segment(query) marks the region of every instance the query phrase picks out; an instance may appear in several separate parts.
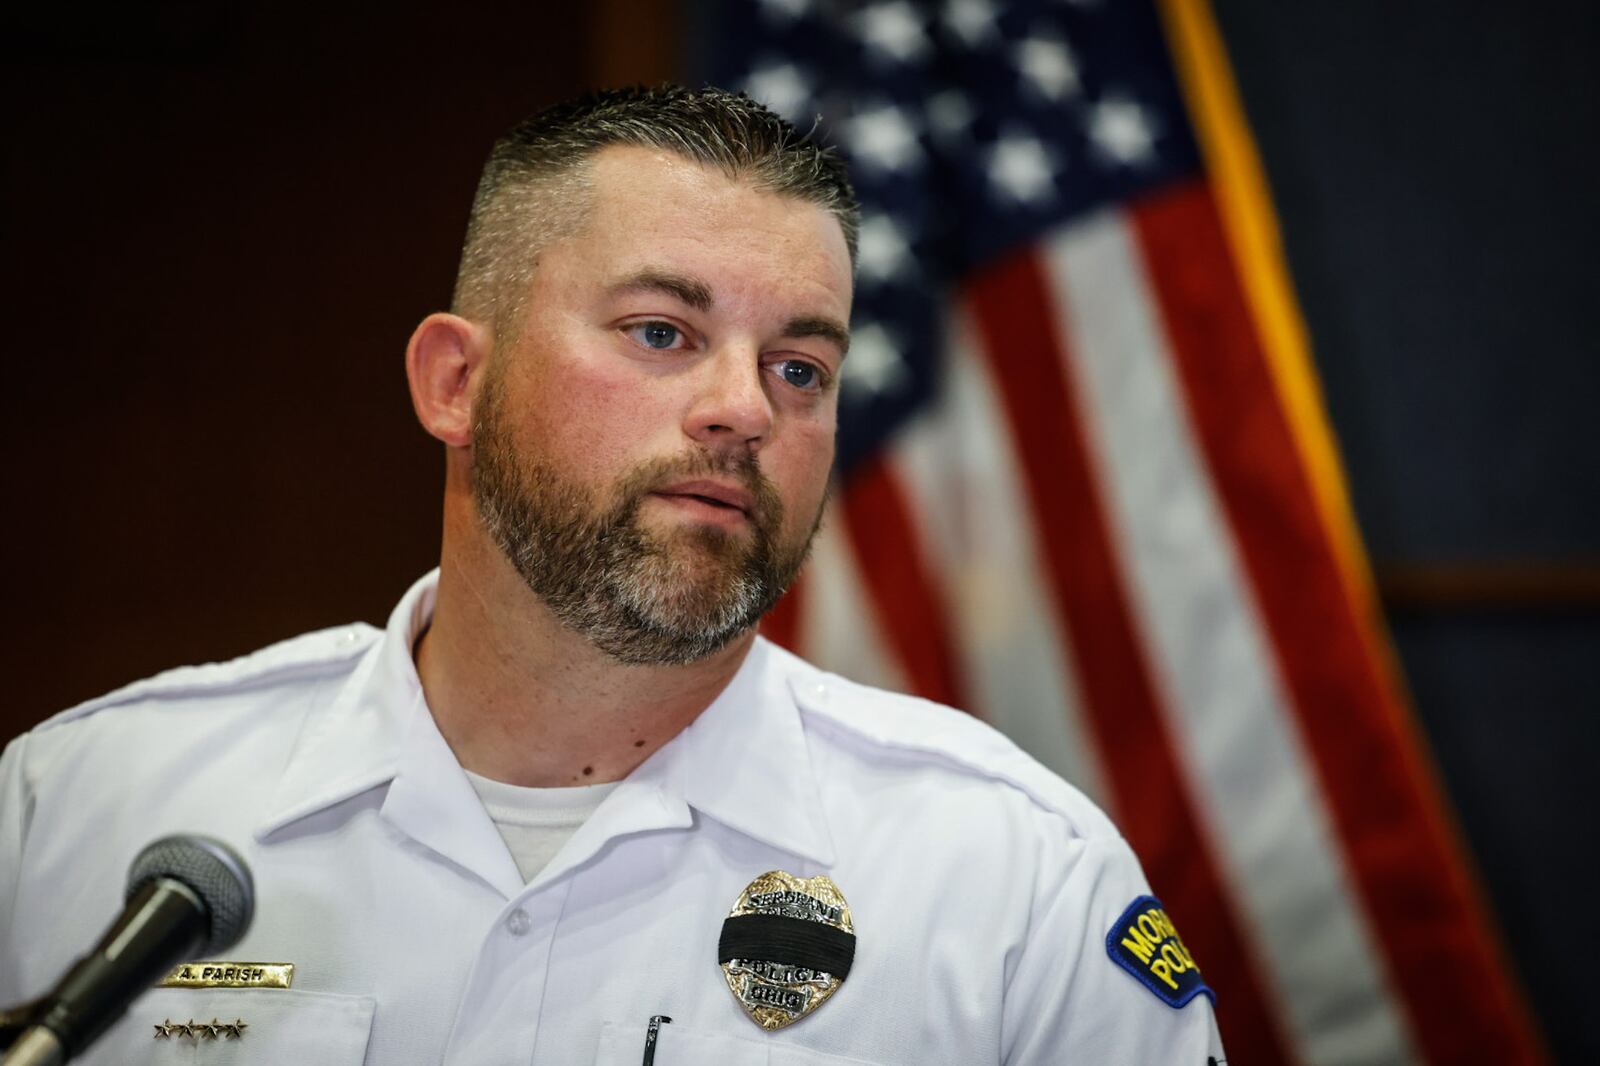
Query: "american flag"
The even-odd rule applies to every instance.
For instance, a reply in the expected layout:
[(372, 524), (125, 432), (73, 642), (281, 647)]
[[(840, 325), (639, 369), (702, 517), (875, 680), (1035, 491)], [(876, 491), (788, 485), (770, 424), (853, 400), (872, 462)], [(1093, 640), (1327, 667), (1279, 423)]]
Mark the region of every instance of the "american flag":
[(840, 404), (840, 490), (807, 572), (767, 624), (768, 634), (844, 675), (948, 702), (986, 718), (1106, 807), (1127, 835), (1218, 994), (1219, 1024), (1236, 1063), (1539, 1062), (1540, 1042), (1506, 969), (1392, 671), (1257, 166), (1208, 8), (1195, 0), (941, 0), (937, 3), (722, 0), (700, 9), (708, 80), (751, 93), (845, 153), (864, 206), (853, 339)]

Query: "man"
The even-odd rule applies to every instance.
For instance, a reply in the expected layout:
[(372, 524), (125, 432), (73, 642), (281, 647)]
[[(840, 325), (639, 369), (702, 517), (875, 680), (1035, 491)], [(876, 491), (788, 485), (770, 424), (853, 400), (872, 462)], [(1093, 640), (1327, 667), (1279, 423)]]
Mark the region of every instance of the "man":
[(233, 957), (145, 995), (85, 1058), (120, 1063), (227, 1055), (230, 1061), (672, 1064), (1201, 1063), (1221, 1053), (1201, 977), (1115, 829), (1080, 795), (972, 718), (822, 673), (756, 637), (754, 626), (797, 572), (824, 509), (850, 310), (856, 207), (840, 164), (757, 104), (712, 89), (606, 93), (535, 116), (495, 147), (474, 206), (452, 313), (427, 317), (409, 343), (406, 366), (418, 419), (448, 450), (441, 568), (407, 592), (383, 633), (360, 627), (306, 635), (232, 663), (172, 671), (70, 711), (10, 744), (0, 768), (0, 1001), (39, 994), (86, 944), (87, 924), (115, 912), (121, 873), (146, 840), (196, 830), (234, 844), (255, 872), (258, 916)]

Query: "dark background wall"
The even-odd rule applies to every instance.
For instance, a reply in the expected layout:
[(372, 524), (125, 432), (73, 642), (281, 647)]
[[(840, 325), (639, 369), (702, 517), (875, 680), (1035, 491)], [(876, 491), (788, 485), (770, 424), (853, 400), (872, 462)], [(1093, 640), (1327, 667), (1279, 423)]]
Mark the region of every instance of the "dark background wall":
[[(443, 10), (387, 13), (379, 23), (305, 4), (147, 5), (120, 17), (92, 11), (12, 13), (0, 27), (8, 117), (0, 191), (7, 373), (13, 392), (0, 432), (8, 506), (4, 736), (64, 706), (170, 664), (230, 657), (297, 631), (357, 618), (382, 621), (398, 591), (436, 560), (441, 451), (413, 422), (403, 374), (403, 350), (413, 324), (447, 303), (475, 177), (492, 138), (523, 114), (594, 82), (629, 76), (629, 49), (598, 49), (611, 7), (475, 6), (473, 20)], [(671, 36), (655, 40), (657, 77), (673, 69)]]
[[(359, 618), (380, 622), (401, 589), (436, 558), (440, 451), (411, 420), (400, 356), (413, 323), (446, 303), (475, 174), (492, 136), (525, 112), (588, 85), (670, 77), (682, 46), (671, 5), (611, 1), (579, 8), (510, 3), (368, 17), (259, 1), (229, 5), (163, 4), (115, 17), (89, 12), (0, 14), (0, 88), (8, 104), (0, 167), (0, 265), (8, 402), (0, 427), (6, 507), (2, 739), (71, 703), (172, 664), (230, 657), (297, 631)], [(1587, 788), (1600, 747), (1592, 664), (1600, 647), (1600, 455), (1590, 412), (1600, 391), (1600, 353), (1589, 320), (1600, 212), (1595, 202), (1597, 8), (1587, 3), (1350, 3), (1324, 5), (1218, 0), (1216, 6), (1269, 171), (1356, 503), (1419, 712), (1519, 968), (1564, 1061), (1594, 1061), (1600, 1046), (1584, 1023), (1587, 983), (1570, 939), (1590, 878)]]

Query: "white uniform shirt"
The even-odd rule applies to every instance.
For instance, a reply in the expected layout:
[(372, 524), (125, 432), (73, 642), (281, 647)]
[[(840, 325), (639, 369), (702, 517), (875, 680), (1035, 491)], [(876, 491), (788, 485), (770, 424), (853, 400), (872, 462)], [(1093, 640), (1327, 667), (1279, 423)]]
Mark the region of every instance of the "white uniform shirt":
[[(1206, 997), (1172, 1008), (1108, 955), (1108, 934), (1146, 885), (1131, 851), (1099, 810), (988, 727), (956, 711), (848, 683), (759, 640), (728, 687), (697, 720), (620, 783), (534, 880), (527, 884), (425, 705), (410, 651), (432, 608), (433, 575), (407, 593), (383, 633), (364, 626), (308, 634), (233, 662), (170, 671), (60, 715), (9, 745), (0, 764), (0, 1005), (43, 993), (119, 912), (128, 863), (152, 839), (179, 831), (213, 835), (237, 847), (255, 874), (255, 922), (228, 960), (295, 964), (292, 989), (162, 988), (148, 993), (78, 1061), (87, 1063), (514, 1064), (629, 1066), (642, 1062), (648, 1020), (661, 1016), (654, 1066), (1202, 1063), (1221, 1053)], [(841, 989), (810, 1016), (770, 1034), (748, 1020), (728, 990), (716, 956), (721, 925), (746, 884), (768, 870), (831, 877), (850, 903), (856, 935), (855, 963)], [(217, 1019), (248, 1024), (239, 1039), (154, 1036), (157, 1024)]]

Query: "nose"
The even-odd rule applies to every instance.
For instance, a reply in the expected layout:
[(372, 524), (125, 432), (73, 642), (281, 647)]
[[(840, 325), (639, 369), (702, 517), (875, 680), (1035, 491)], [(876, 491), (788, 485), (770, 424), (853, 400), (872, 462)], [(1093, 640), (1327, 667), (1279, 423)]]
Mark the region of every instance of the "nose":
[(758, 355), (755, 351), (733, 347), (703, 362), (695, 381), (695, 391), (686, 415), (685, 431), (691, 438), (713, 450), (732, 450), (740, 446), (754, 453), (763, 446), (770, 435), (774, 417), (770, 398), (765, 389)]

